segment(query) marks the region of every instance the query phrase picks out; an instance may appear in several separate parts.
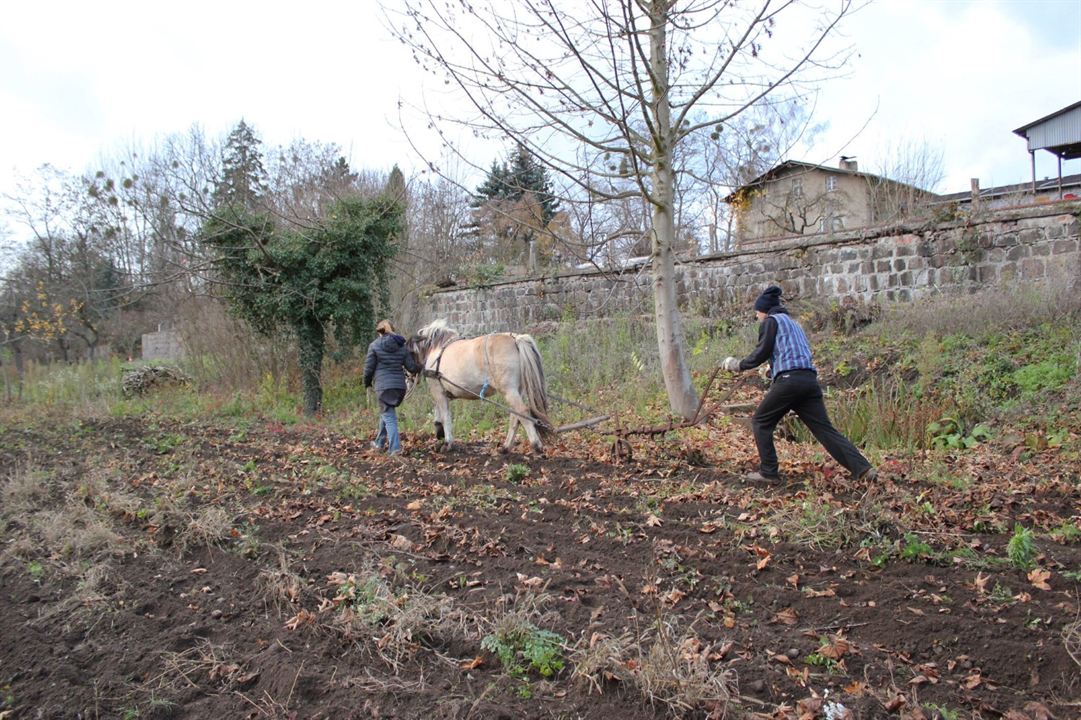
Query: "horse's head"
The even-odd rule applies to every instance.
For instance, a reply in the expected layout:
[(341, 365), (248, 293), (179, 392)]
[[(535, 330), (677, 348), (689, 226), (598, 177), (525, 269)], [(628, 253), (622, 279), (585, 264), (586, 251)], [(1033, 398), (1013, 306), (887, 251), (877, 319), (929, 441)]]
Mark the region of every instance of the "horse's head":
[(427, 357), (431, 349), (431, 345), (429, 339), (418, 333), (408, 338), (405, 345), (405, 350), (413, 357), (417, 364), (422, 366), (426, 363)]

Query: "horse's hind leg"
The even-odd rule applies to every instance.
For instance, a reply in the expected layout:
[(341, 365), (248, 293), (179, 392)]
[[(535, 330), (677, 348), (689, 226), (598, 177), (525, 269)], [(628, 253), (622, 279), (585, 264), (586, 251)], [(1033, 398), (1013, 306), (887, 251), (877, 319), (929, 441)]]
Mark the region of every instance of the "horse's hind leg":
[(516, 415), (512, 414), (510, 416), (508, 427), (508, 432), (505, 443), (501, 447), (500, 449), (502, 453), (507, 453), (512, 449), (520, 420)]
[[(524, 427), (532, 448), (537, 454), (542, 454), (544, 450), (540, 436), (532, 419), (532, 415), (528, 406), (518, 393), (507, 393), (506, 398), (510, 407), (520, 416), (512, 416), (512, 419), (519, 421)], [(514, 438), (508, 437), (508, 447)]]

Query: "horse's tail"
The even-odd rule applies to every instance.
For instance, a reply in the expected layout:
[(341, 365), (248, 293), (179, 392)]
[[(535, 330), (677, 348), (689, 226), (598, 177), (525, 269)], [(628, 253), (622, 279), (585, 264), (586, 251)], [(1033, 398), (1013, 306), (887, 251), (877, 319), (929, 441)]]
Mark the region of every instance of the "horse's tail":
[(534, 340), (530, 335), (516, 333), (514, 337), (520, 361), (521, 393), (529, 407), (531, 413), (538, 421), (536, 425), (544, 441), (554, 439), (555, 431), (548, 417), (548, 401), (543, 367), (540, 353)]

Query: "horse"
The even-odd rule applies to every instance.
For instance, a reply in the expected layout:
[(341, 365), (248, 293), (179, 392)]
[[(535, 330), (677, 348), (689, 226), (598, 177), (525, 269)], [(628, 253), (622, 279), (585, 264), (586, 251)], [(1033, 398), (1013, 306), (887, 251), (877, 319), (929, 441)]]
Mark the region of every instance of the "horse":
[(453, 431), (449, 400), (454, 399), (475, 399), (487, 397), (490, 392), (501, 392), (510, 410), (509, 426), (506, 440), (500, 450), (505, 453), (511, 450), (519, 424), (523, 425), (532, 448), (537, 453), (543, 453), (543, 442), (554, 437), (554, 430), (548, 418), (548, 402), (540, 353), (533, 338), (528, 334), (496, 333), (464, 339), (443, 320), (436, 320), (417, 331), (407, 342), (407, 346), (422, 367), (435, 405), (435, 434), (449, 449), (453, 443)]

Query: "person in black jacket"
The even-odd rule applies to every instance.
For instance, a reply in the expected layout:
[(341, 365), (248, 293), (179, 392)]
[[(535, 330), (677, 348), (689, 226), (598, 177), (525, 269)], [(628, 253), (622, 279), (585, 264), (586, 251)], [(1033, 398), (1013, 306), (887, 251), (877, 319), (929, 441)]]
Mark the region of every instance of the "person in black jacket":
[(405, 397), (407, 387), (404, 371), (415, 374), (421, 369), (412, 354), (406, 350), (404, 337), (395, 333), (389, 320), (382, 320), (376, 325), (377, 339), (369, 345), (365, 359), (363, 383), (366, 389), (374, 384), (380, 406), (380, 419), (376, 439), (370, 444), (374, 449), (385, 450), (392, 456), (401, 452), (396, 410)]
[(763, 291), (754, 304), (756, 315), (760, 322), (758, 345), (752, 353), (742, 360), (732, 357), (726, 358), (721, 365), (726, 371), (737, 372), (752, 369), (769, 360), (772, 385), (752, 416), (752, 428), (760, 460), (760, 469), (748, 479), (775, 481), (780, 480), (778, 460), (773, 439), (775, 427), (788, 411), (794, 411), (833, 458), (850, 472), (853, 479), (872, 482), (877, 476), (875, 469), (851, 442), (833, 427), (828, 416), (806, 334), (781, 303), (782, 288), (771, 285)]

